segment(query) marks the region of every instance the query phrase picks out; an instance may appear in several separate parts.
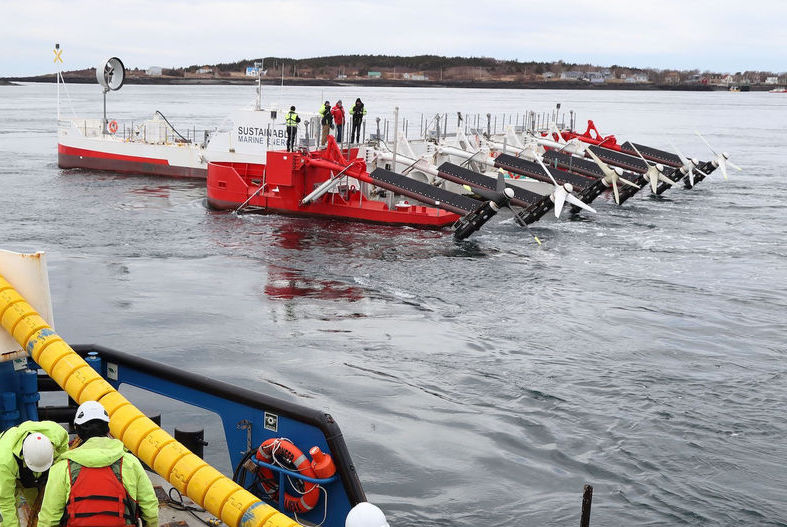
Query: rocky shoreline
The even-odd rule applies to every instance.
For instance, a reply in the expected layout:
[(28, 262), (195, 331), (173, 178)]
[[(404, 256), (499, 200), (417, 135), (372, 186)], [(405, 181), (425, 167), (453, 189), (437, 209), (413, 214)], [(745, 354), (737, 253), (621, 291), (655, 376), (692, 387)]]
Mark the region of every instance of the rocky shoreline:
[[(639, 91), (658, 90), (681, 91), (719, 91), (727, 88), (704, 85), (660, 85), (649, 83), (593, 83), (562, 80), (534, 82), (507, 81), (430, 81), (379, 79), (347, 79), (339, 80), (292, 78), (285, 78), (284, 83), (289, 86), (353, 86), (398, 87), (462, 88), (485, 89), (550, 89), (573, 90), (616, 90)], [(151, 85), (256, 85), (256, 79), (220, 78), (194, 78), (131, 76), (126, 79), (125, 84)], [(12, 77), (0, 78), (0, 85), (11, 85), (21, 82), (55, 83), (55, 74), (30, 77)], [(95, 84), (96, 80), (94, 75), (85, 76), (64, 74), (64, 78), (67, 83), (80, 84)], [(281, 80), (272, 78), (262, 80), (263, 85), (279, 85)], [(752, 86), (752, 91), (760, 88)]]

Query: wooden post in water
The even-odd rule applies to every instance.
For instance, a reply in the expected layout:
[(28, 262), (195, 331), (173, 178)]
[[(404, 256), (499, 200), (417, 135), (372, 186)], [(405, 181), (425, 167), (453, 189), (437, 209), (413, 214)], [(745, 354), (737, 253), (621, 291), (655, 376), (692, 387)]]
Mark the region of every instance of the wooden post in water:
[(592, 499), (593, 487), (586, 484), (583, 488), (582, 507), (581, 512), (581, 516), (580, 527), (589, 527), (590, 523), (590, 516)]

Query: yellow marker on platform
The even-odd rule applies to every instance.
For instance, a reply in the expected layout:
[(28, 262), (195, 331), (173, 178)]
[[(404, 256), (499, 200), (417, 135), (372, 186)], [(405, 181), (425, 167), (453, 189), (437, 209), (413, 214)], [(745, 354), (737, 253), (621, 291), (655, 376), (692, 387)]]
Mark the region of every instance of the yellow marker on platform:
[(53, 62), (57, 63), (58, 62), (63, 63), (62, 56), (61, 57), (62, 51), (62, 49), (59, 49), (59, 44), (55, 44), (57, 45), (53, 51), (55, 55), (54, 60)]

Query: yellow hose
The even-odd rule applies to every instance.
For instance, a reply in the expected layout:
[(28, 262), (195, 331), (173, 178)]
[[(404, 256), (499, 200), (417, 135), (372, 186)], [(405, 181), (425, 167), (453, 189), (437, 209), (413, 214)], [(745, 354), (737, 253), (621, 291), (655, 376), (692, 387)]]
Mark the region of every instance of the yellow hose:
[(110, 415), (110, 429), (113, 436), (121, 440), (129, 450), (188, 497), (231, 527), (298, 527), (298, 523), (260, 500), (192, 453), (144, 415), (106, 381), (76, 353), (14, 289), (4, 278), (0, 275), (0, 323), (46, 372), (79, 404), (91, 400), (99, 401)]

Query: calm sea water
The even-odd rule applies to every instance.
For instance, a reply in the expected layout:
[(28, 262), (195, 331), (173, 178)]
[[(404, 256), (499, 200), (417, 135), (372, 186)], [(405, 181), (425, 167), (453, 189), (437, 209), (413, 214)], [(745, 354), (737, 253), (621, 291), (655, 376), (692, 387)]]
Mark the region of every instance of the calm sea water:
[[(602, 131), (662, 148), (672, 142), (691, 155), (709, 158), (695, 128), (746, 170), (723, 181), (718, 175), (689, 192), (678, 188), (655, 200), (642, 193), (618, 209), (606, 196), (597, 201), (599, 214), (568, 221), (543, 220), (534, 227), (544, 244), (540, 248), (510, 221), (495, 221), (468, 242), (456, 244), (449, 233), (308, 219), (217, 214), (205, 210), (203, 183), (59, 170), (56, 165), (55, 85), (0, 86), (0, 246), (16, 251), (47, 250), (57, 329), (72, 343), (100, 343), (328, 411), (339, 422), (369, 497), (387, 512), (392, 525), (576, 525), (583, 483), (595, 485), (592, 525), (787, 525), (787, 437), (786, 281), (787, 96), (772, 94), (333, 88), (265, 88), (265, 97), (314, 111), (323, 100), (364, 98), (372, 118), (390, 117), (396, 104), (416, 129), (422, 112), (516, 113), (551, 109), (557, 102), (595, 120)], [(125, 87), (107, 100), (111, 117), (140, 120), (158, 109), (183, 128), (213, 126), (254, 97), (251, 87)], [(77, 116), (100, 116), (100, 87), (74, 86), (68, 89)], [(209, 429), (209, 455), (220, 459), (220, 439)]]

